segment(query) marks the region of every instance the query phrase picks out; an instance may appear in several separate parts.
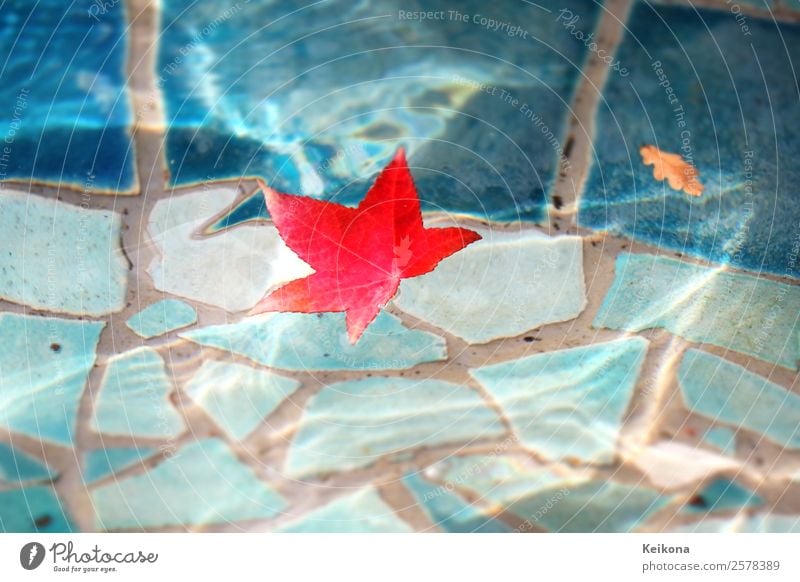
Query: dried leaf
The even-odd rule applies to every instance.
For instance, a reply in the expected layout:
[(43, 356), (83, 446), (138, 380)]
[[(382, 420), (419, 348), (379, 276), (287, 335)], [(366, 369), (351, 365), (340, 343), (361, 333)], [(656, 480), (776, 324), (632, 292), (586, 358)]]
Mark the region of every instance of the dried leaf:
[(678, 154), (663, 152), (654, 145), (646, 145), (639, 148), (644, 165), (654, 165), (653, 174), (656, 180), (662, 181), (666, 179), (671, 188), (677, 191), (682, 191), (692, 196), (700, 196), (705, 187), (699, 182), (699, 171)]

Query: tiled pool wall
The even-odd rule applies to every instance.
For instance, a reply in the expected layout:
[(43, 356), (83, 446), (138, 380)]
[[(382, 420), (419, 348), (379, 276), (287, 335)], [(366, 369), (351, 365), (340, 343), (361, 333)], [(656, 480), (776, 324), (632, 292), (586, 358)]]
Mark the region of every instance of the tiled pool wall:
[[(307, 6), (282, 2), (115, 2), (18, 2), (0, 7), (0, 39), (5, 117), (0, 196), (0, 445), (0, 530), (57, 532), (73, 530), (236, 531), (797, 531), (800, 527), (800, 398), (798, 394), (800, 210), (793, 159), (800, 142), (793, 133), (800, 97), (793, 65), (800, 56), (800, 6), (793, 2), (650, 2), (573, 0), (531, 3), (325, 2)], [(355, 204), (399, 144), (406, 147), (429, 224), (460, 223), (484, 237), (425, 276), (404, 281), (399, 293), (355, 346), (347, 341), (342, 314), (276, 314), (246, 318), (245, 313), (267, 292), (310, 271), (281, 241), (255, 188), (255, 176), (289, 192)], [(698, 168), (705, 192), (693, 198), (656, 180), (637, 152), (644, 143), (681, 154)]]

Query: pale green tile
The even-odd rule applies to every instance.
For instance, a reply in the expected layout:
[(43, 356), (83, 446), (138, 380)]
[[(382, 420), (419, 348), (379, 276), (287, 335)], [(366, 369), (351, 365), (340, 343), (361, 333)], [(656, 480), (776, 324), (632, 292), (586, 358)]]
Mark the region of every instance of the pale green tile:
[(388, 313), (382, 311), (356, 344), (352, 345), (347, 337), (344, 313), (307, 314), (297, 313), (285, 313), (267, 314), (245, 319), (236, 323), (202, 328), (179, 334), (184, 338), (200, 344), (239, 354), (263, 365), (294, 371), (317, 370), (369, 370), (410, 368), (419, 363), (446, 359), (446, 347), (444, 339), (433, 334), (405, 327), (399, 319)]
[(375, 377), (337, 383), (326, 387), (310, 400), (302, 417), (288, 453), (286, 471), (295, 477), (350, 470), (370, 465), (384, 455), (406, 452), (418, 448), (470, 441), (501, 436), (504, 431), (499, 418), (484, 402), (476, 392), (468, 387), (432, 379), (416, 381), (410, 379)]
[(0, 316), (0, 336), (4, 346), (0, 353), (0, 426), (15, 432), (63, 445), (71, 446), (75, 428), (75, 421), (81, 395), (95, 360), (95, 352), (104, 323), (29, 316), (3, 312)]
[(641, 338), (633, 337), (603, 343), (535, 355), (470, 370), (470, 374), (482, 384), (504, 411), (525, 446), (551, 459), (573, 458), (587, 462), (608, 463), (613, 460), (623, 417), (627, 409), (646, 353), (648, 342)]
[(163, 359), (153, 348), (141, 347), (110, 358), (94, 406), (94, 412), (90, 425), (94, 431), (105, 434), (159, 438), (174, 438), (186, 430), (182, 416), (174, 409), (168, 398), (173, 389)]
[(165, 299), (150, 305), (129, 319), (126, 324), (130, 329), (140, 336), (147, 339), (159, 336), (174, 330), (183, 328), (193, 324), (197, 321), (197, 314), (193, 307), (177, 299)]

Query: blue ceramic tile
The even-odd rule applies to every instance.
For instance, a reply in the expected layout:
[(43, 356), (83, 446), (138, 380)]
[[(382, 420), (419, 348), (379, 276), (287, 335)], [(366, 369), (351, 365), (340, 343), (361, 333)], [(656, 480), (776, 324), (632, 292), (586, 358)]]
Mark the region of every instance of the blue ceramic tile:
[(121, 219), (117, 213), (79, 207), (21, 192), (0, 191), (0, 229), (4, 235), (0, 239), (0, 297), (39, 309), (73, 314), (98, 316), (121, 310), (125, 305), (128, 270), (128, 263), (121, 248)]
[(267, 485), (259, 481), (251, 469), (239, 462), (222, 441), (215, 439), (205, 439), (188, 445), (147, 473), (121, 479), (95, 489), (92, 493), (97, 528), (108, 530), (154, 528), (168, 526), (195, 526), (272, 517), (284, 507), (285, 503), (282, 497)]
[(512, 233), (492, 232), (480, 228), (483, 239), (446, 259), (432, 273), (402, 281), (399, 295), (394, 301), (399, 308), (462, 338), (470, 343), (483, 343), (499, 338), (516, 336), (544, 324), (570, 320), (578, 316), (586, 304), (582, 257), (582, 240), (578, 237), (549, 238), (535, 231)]
[(798, 356), (798, 325), (795, 321), (800, 308), (800, 287), (783, 284), (764, 279), (704, 267), (674, 259), (645, 254), (624, 254), (617, 256), (615, 279), (594, 321), (594, 326), (635, 332), (655, 328), (663, 328), (692, 342), (713, 344), (795, 369)]
[(736, 435), (734, 431), (726, 427), (713, 427), (708, 429), (702, 439), (707, 443), (728, 455), (734, 455), (736, 451)]
[(25, 435), (71, 447), (79, 401), (90, 371), (94, 365), (96, 348), (104, 323), (28, 316), (4, 312), (0, 317), (0, 335), (3, 345), (0, 355), (0, 426)]
[[(335, 196), (343, 202), (357, 202), (376, 173), (401, 143), (409, 148), (412, 166), (425, 206), (503, 220), (541, 220), (545, 215), (545, 193), (555, 177), (572, 95), (587, 48), (555, 19), (564, 7), (581, 16), (579, 29), (592, 33), (599, 11), (595, 2), (581, 0), (488, 4), (474, 0), (458, 4), (467, 21), (447, 15), (452, 3), (411, 1), (401, 6), (390, 0), (351, 4), (319, 3), (301, 8), (278, 2), (224, 3), (217, 1), (168, 0), (163, 3), (157, 77), (166, 99), (167, 151), (171, 185), (256, 175), (265, 177), (278, 189), (313, 196)], [(258, 194), (235, 212), (233, 222), (264, 216)], [(405, 16), (414, 10), (441, 11), (446, 18), (422, 22)], [(485, 24), (491, 20), (507, 27), (493, 30)]]
[(412, 531), (411, 527), (396, 515), (391, 507), (385, 503), (373, 488), (366, 488), (338, 499), (319, 509), (276, 530), (285, 533), (408, 533)]
[[(792, 125), (780, 121), (800, 117), (796, 86), (786, 74), (800, 58), (800, 27), (750, 18), (745, 32), (731, 11), (657, 6), (640, 1), (634, 7), (622, 42), (615, 56), (631, 73), (626, 77), (611, 72), (598, 115), (594, 165), (585, 187), (579, 213), (581, 226), (615, 232), (653, 244), (754, 271), (800, 276), (798, 260), (800, 207), (796, 202), (795, 186), (800, 180), (800, 170), (793, 161), (800, 153), (800, 146)], [(706, 189), (700, 197), (690, 197), (653, 178), (653, 167), (643, 165), (638, 150), (644, 144), (654, 144), (663, 151), (681, 154), (694, 164)]]
[(169, 395), (173, 389), (163, 360), (153, 348), (143, 347), (110, 358), (94, 406), (94, 412), (90, 425), (94, 431), (111, 435), (137, 436), (151, 438), (173, 438), (182, 433), (186, 428), (182, 417), (174, 408), (169, 400)]
[(617, 438), (649, 343), (642, 338), (634, 337), (614, 341), (536, 355), (470, 370), (470, 374), (484, 386), (505, 413), (524, 446), (552, 459), (572, 458), (595, 463), (608, 463), (614, 460)]
[(281, 376), (265, 370), (259, 370), (245, 365), (208, 360), (203, 363), (183, 389), (233, 440), (242, 440), (251, 432), (273, 411), (301, 385), (299, 381)]
[(65, 184), (84, 190), (113, 191), (138, 191), (131, 134), (132, 116), (126, 69), (127, 48), (125, 7), (123, 2), (105, 2), (103, 14), (90, 15), (101, 5), (93, 0), (78, 0), (66, 3), (59, 0), (8, 0), (0, 7), (0, 59), (4, 64), (0, 99), (6, 106), (2, 134), (4, 147), (0, 156), (0, 180), (8, 179)]
[(685, 354), (678, 371), (678, 379), (683, 398), (689, 409), (712, 420), (751, 430), (762, 434), (767, 438), (787, 448), (800, 448), (800, 396), (751, 372), (740, 366), (708, 353), (692, 349)]
[(446, 347), (444, 339), (431, 333), (406, 328), (398, 318), (383, 311), (354, 346), (350, 343), (346, 333), (344, 313), (305, 314), (293, 313), (270, 314), (245, 319), (237, 323), (201, 328), (180, 334), (180, 336), (193, 342), (238, 354), (264, 365), (293, 371), (318, 370), (363, 370), (406, 369), (422, 362), (440, 361), (446, 359)]
[(85, 454), (82, 474), (85, 483), (90, 484), (127, 468), (139, 464), (157, 451), (151, 448), (133, 448), (112, 448), (91, 450)]
[(417, 502), (419, 507), (438, 528), (445, 532), (452, 533), (506, 533), (512, 531), (510, 527), (502, 522), (487, 516), (485, 511), (475, 507), (451, 488), (436, 484), (415, 473), (410, 473), (404, 477), (403, 482), (412, 494)]
[(520, 531), (530, 531), (534, 524), (554, 532), (625, 532), (633, 529), (671, 500), (646, 487), (633, 487), (608, 481), (592, 481), (588, 477), (577, 475), (570, 477), (556, 475), (543, 466), (533, 463), (529, 458), (516, 455), (477, 455), (450, 458), (444, 463), (440, 482), (453, 487), (472, 491), (481, 501), (495, 511), (507, 511), (521, 518)]
[(130, 329), (140, 336), (147, 339), (159, 336), (174, 330), (183, 328), (193, 324), (197, 321), (197, 314), (193, 307), (177, 299), (165, 299), (147, 307), (129, 319), (126, 324)]
[(34, 487), (0, 492), (0, 532), (9, 533), (69, 533), (73, 532), (73, 526), (52, 489), (48, 487)]
[(42, 462), (11, 446), (4, 443), (0, 443), (0, 482), (26, 482), (47, 480), (55, 477), (55, 473), (51, 472)]
[(750, 507), (756, 507), (764, 504), (764, 499), (734, 482), (727, 479), (717, 479), (709, 484), (691, 498), (683, 510), (688, 513), (701, 513), (717, 511), (737, 510)]
[(299, 477), (348, 470), (368, 466), (383, 456), (425, 447), (496, 437), (503, 434), (503, 428), (495, 412), (490, 409), (476, 392), (468, 387), (432, 379), (414, 381), (409, 379), (372, 377), (329, 385), (310, 400), (302, 417), (287, 456), (286, 469), (291, 476)]
[(249, 310), (269, 291), (290, 281), (310, 275), (314, 271), (286, 246), (272, 223), (230, 230), (215, 236), (201, 236), (203, 226), (235, 199), (238, 191), (234, 186), (209, 188), (183, 195), (173, 195), (158, 201), (148, 217), (147, 232), (157, 250), (147, 269), (157, 290), (221, 308), (229, 312)]

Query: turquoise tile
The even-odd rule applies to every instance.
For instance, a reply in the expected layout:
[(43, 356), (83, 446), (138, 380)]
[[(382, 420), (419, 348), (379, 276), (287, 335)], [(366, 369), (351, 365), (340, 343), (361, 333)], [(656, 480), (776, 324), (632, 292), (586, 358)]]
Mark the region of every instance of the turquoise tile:
[(523, 445), (551, 459), (577, 459), (592, 463), (608, 463), (613, 461), (623, 417), (628, 407), (649, 343), (642, 338), (634, 337), (536, 355), (470, 370), (470, 374), (484, 386), (508, 417)]
[(735, 455), (736, 449), (736, 434), (732, 429), (725, 427), (710, 427), (702, 437), (705, 442), (727, 455)]
[(708, 353), (690, 348), (685, 354), (678, 370), (678, 379), (684, 401), (689, 410), (715, 421), (754, 431), (785, 447), (796, 449), (800, 447), (800, 396), (751, 372), (740, 366)]
[(553, 532), (625, 532), (634, 529), (653, 513), (668, 503), (671, 499), (645, 487), (633, 487), (609, 481), (594, 481), (585, 475), (559, 476), (521, 455), (476, 455), (448, 459), (443, 465), (439, 481), (453, 487), (471, 491), (486, 505), (495, 511), (502, 510), (512, 513), (521, 519), (520, 531), (530, 531), (534, 524)]
[(794, 321), (800, 309), (800, 287), (778, 283), (773, 281), (696, 265), (678, 260), (646, 254), (623, 254), (617, 257), (615, 278), (594, 321), (593, 326), (636, 332), (654, 328), (663, 328), (692, 342), (714, 344), (796, 370), (798, 356), (797, 336), (800, 328)]
[(305, 314), (295, 313), (268, 314), (244, 319), (238, 323), (201, 328), (178, 334), (182, 337), (196, 343), (241, 355), (263, 365), (294, 371), (317, 370), (374, 370), (411, 368), (419, 363), (445, 360), (447, 352), (444, 339), (431, 333), (406, 328), (398, 318), (383, 311), (355, 345), (351, 344), (346, 333), (344, 313)]
[(184, 390), (233, 440), (242, 440), (257, 427), (273, 411), (300, 386), (300, 382), (265, 370), (259, 370), (245, 365), (206, 360), (188, 382)]
[(0, 190), (0, 225), (3, 235), (0, 239), (0, 297), (38, 309), (80, 315), (98, 316), (121, 310), (125, 305), (127, 288), (128, 262), (121, 249), (121, 219), (117, 213), (74, 206), (27, 193)]
[(766, 514), (751, 516), (740, 514), (733, 518), (711, 518), (675, 528), (671, 531), (682, 533), (800, 533), (800, 516), (794, 515)]
[(72, 444), (78, 406), (86, 381), (95, 361), (95, 350), (105, 323), (29, 316), (3, 312), (0, 316), (0, 335), (3, 345), (0, 355), (0, 427), (29, 436), (67, 446)]
[(498, 520), (492, 519), (483, 508), (475, 507), (450, 487), (439, 485), (428, 480), (416, 473), (409, 473), (403, 479), (404, 484), (415, 498), (419, 507), (438, 528), (447, 533), (505, 533), (513, 531), (508, 525)]
[(65, 513), (58, 498), (50, 487), (33, 487), (22, 489), (16, 489), (8, 491), (0, 491), (0, 532), (7, 533), (71, 533), (74, 529), (69, 517)]
[(0, 483), (4, 482), (32, 482), (52, 479), (56, 474), (46, 467), (44, 463), (15, 448), (10, 445), (4, 443), (0, 443)]
[[(275, 1), (237, 4), (217, 1), (168, 0), (163, 3), (157, 81), (165, 96), (166, 146), (171, 186), (247, 176), (263, 176), (279, 190), (352, 202), (362, 197), (369, 183), (401, 143), (407, 147), (424, 207), (502, 220), (542, 220), (546, 215), (546, 194), (555, 178), (570, 112), (569, 102), (579, 81), (587, 47), (556, 20), (557, 12), (565, 7), (580, 15), (579, 29), (587, 35), (593, 31), (600, 9), (590, 0), (544, 0), (534, 3), (487, 3), (476, 0), (460, 1), (458, 8), (476, 23), (453, 18), (421, 21), (403, 16), (413, 11), (453, 11), (452, 2), (413, 0), (400, 5), (390, 0), (346, 4), (318, 3), (301, 7)], [(264, 216), (260, 195), (255, 195), (220, 223), (240, 222)], [(490, 20), (509, 25), (504, 31), (492, 30), (484, 24)], [(214, 32), (197, 40), (197, 32), (214, 22)]]
[(144, 460), (156, 453), (156, 449), (150, 448), (112, 448), (91, 450), (85, 453), (82, 473), (84, 482), (90, 484), (135, 465), (139, 464)]
[(278, 529), (277, 531), (287, 533), (409, 533), (413, 530), (408, 524), (397, 516), (392, 508), (385, 503), (373, 488), (369, 487), (338, 499), (321, 508)]
[(536, 231), (509, 233), (479, 229), (482, 239), (443, 261), (432, 273), (402, 281), (399, 296), (393, 301), (400, 309), (441, 328), (471, 343), (484, 343), (498, 338), (513, 337), (545, 324), (570, 320), (578, 316), (586, 304), (582, 257), (582, 240), (578, 237), (549, 238)]
[(64, 184), (83, 191), (128, 191), (139, 190), (131, 134), (133, 118), (127, 79), (127, 23), (124, 2), (97, 3), (93, 0), (78, 0), (66, 3), (59, 0), (7, 0), (0, 8), (0, 60), (4, 63), (0, 99), (5, 105), (3, 129), (0, 134), (5, 142), (0, 164), (0, 179)]
[(130, 329), (143, 338), (147, 339), (159, 336), (175, 330), (183, 328), (193, 324), (197, 321), (197, 313), (193, 307), (177, 299), (166, 299), (150, 305), (129, 319), (126, 324)]
[(107, 530), (134, 530), (172, 526), (198, 526), (216, 523), (226, 523), (274, 517), (285, 505), (283, 498), (269, 486), (259, 480), (250, 468), (244, 465), (236, 458), (222, 441), (215, 439), (205, 439), (186, 446), (147, 473), (121, 479), (94, 489), (91, 495), (96, 515), (96, 528)]
[[(744, 25), (732, 11), (738, 3), (719, 3), (719, 11), (691, 6), (656, 6), (637, 1), (628, 20), (624, 37), (614, 57), (630, 71), (629, 75), (610, 74), (600, 102), (593, 148), (594, 160), (580, 202), (579, 225), (619, 234), (662, 247), (759, 273), (765, 272), (783, 276), (800, 277), (798, 226), (800, 210), (796, 197), (796, 186), (800, 181), (800, 167), (790, 161), (800, 156), (800, 145), (792, 125), (780, 121), (800, 117), (797, 87), (789, 74), (800, 59), (800, 26), (747, 16)], [(643, 165), (638, 148), (652, 143), (664, 151), (680, 154), (698, 169), (705, 189), (700, 197), (690, 197), (653, 178), (653, 167)]]
[(90, 426), (96, 432), (112, 435), (136, 436), (150, 438), (174, 438), (186, 429), (182, 416), (176, 411), (169, 400), (169, 395), (173, 389), (163, 359), (153, 348), (143, 347), (109, 358), (95, 404)]
[(764, 500), (753, 492), (728, 479), (717, 479), (706, 486), (694, 496), (685, 506), (683, 511), (687, 513), (701, 513), (717, 511), (740, 510), (745, 508), (756, 507), (764, 504)]
[(163, 292), (221, 308), (229, 312), (248, 311), (268, 292), (292, 280), (308, 276), (314, 271), (286, 246), (272, 223), (233, 229), (214, 236), (202, 236), (204, 225), (235, 200), (239, 192), (235, 186), (205, 187), (192, 193), (170, 196), (157, 201), (148, 217), (147, 232), (157, 251), (147, 268), (156, 288)]
[(309, 401), (287, 455), (286, 470), (291, 476), (300, 477), (354, 469), (370, 465), (385, 455), (407, 452), (417, 448), (471, 441), (501, 436), (504, 431), (497, 414), (490, 409), (476, 392), (468, 387), (432, 379), (414, 381), (409, 379), (373, 377), (337, 383), (326, 387)]

